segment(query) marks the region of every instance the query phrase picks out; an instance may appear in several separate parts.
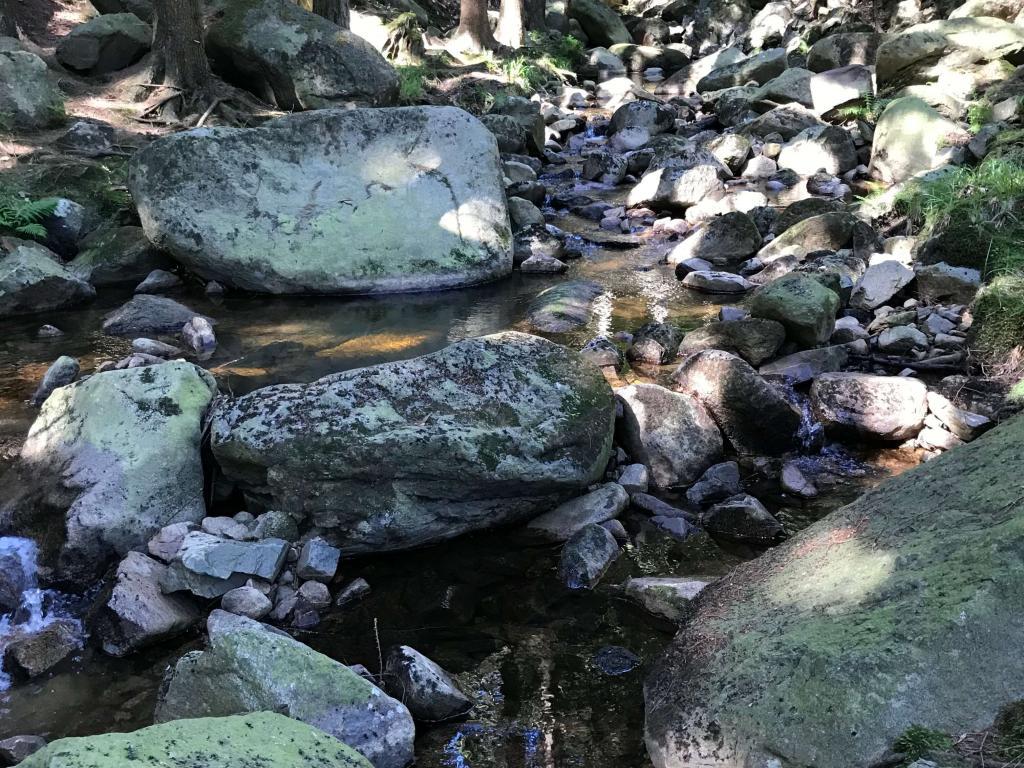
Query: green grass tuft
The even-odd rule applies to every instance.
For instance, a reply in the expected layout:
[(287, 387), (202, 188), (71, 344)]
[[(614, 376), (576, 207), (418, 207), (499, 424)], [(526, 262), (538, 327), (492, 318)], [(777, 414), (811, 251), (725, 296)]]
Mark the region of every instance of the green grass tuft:
[(905, 756), (904, 765), (909, 765), (933, 751), (945, 751), (951, 749), (954, 741), (946, 734), (918, 725), (912, 725), (897, 738), (893, 745), (895, 751)]

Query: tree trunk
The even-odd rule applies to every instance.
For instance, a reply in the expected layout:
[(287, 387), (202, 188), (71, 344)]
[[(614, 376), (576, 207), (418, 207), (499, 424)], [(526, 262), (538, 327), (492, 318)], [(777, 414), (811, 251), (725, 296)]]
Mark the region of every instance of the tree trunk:
[(487, 11), (487, 0), (460, 0), (460, 22), (454, 39), (463, 50), (478, 51), (497, 49), (498, 45), (490, 28)]
[(350, 29), (350, 21), (349, 0), (313, 0), (312, 5), (313, 12), (333, 22), (343, 29)]
[(13, 0), (0, 0), (0, 37), (18, 37), (17, 25), (14, 16), (13, 7)]
[(212, 77), (208, 60), (205, 53), (200, 13), (199, 0), (154, 0), (154, 38), (153, 49), (163, 60), (163, 84), (176, 87), (187, 93), (200, 93), (209, 91), (212, 84)]
[(546, 5), (545, 0), (525, 0), (526, 12), (526, 29), (535, 32), (544, 32), (547, 30), (546, 17)]
[(512, 48), (520, 48), (526, 43), (526, 9), (524, 0), (501, 0), (499, 19), (494, 37), (501, 43)]

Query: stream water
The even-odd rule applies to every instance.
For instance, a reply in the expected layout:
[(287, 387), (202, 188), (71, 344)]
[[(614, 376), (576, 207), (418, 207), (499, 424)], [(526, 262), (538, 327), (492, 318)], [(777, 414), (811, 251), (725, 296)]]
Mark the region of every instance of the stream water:
[[(416, 764), (429, 768), (532, 768), (539, 767), (638, 768), (649, 765), (643, 746), (642, 680), (648, 667), (670, 639), (671, 632), (620, 599), (615, 586), (631, 575), (719, 576), (755, 553), (729, 548), (702, 534), (680, 542), (637, 514), (624, 521), (634, 540), (595, 592), (571, 593), (556, 588), (557, 549), (535, 547), (505, 531), (472, 536), (420, 551), (342, 562), (341, 579), (364, 577), (372, 586), (372, 595), (353, 609), (331, 613), (317, 629), (298, 637), (337, 660), (379, 670), (380, 650), (398, 642), (413, 646), (453, 672), (477, 695), (478, 705), (467, 722), (420, 730)], [(276, 382), (309, 381), (329, 373), (428, 353), (459, 339), (513, 328), (524, 329), (527, 305), (541, 290), (576, 277), (596, 280), (606, 288), (586, 326), (554, 339), (577, 348), (596, 335), (635, 330), (646, 322), (666, 320), (691, 329), (719, 309), (708, 297), (687, 291), (659, 261), (671, 244), (643, 237), (607, 235), (592, 223), (561, 214), (554, 223), (585, 238), (584, 254), (564, 276), (514, 275), (495, 284), (441, 294), (334, 299), (244, 297), (209, 298), (195, 285), (176, 298), (217, 320), (218, 350), (204, 366), (214, 371), (223, 389), (240, 394)], [(138, 728), (150, 724), (159, 680), (168, 663), (202, 641), (197, 637), (120, 660), (109, 659), (89, 646), (54, 675), (0, 692), (0, 737), (35, 732), (50, 738)], [(76, 356), (87, 374), (102, 360), (117, 359), (129, 351), (130, 341), (102, 335), (102, 317), (131, 294), (107, 289), (87, 309), (5, 321), (0, 346), (0, 464), (14, 452), (35, 415), (26, 402), (48, 366), (60, 354)], [(906, 464), (892, 452), (855, 455), (833, 450), (806, 459), (823, 492), (817, 500), (802, 503), (779, 497), (776, 484), (751, 481), (751, 487), (793, 533)], [(64, 337), (38, 340), (35, 332), (44, 321), (62, 328)], [(617, 193), (588, 186), (582, 191), (609, 199)], [(644, 374), (658, 379), (669, 368)]]

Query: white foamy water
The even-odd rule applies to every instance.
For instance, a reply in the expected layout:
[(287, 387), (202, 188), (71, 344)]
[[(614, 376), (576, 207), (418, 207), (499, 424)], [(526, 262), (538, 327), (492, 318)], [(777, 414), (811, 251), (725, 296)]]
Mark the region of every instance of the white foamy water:
[(10, 612), (0, 615), (0, 692), (7, 690), (11, 684), (10, 675), (3, 668), (4, 649), (13, 638), (40, 631), (59, 617), (46, 608), (47, 598), (52, 592), (40, 589), (37, 582), (37, 548), (34, 540), (18, 537), (0, 537), (0, 569), (4, 569), (4, 574), (0, 574), (0, 580), (16, 589), (20, 587), (20, 601)]

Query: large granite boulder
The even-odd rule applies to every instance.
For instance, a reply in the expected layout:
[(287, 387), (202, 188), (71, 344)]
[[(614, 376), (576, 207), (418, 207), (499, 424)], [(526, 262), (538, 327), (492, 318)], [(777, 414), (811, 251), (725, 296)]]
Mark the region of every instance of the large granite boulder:
[(697, 480), (706, 469), (720, 460), (723, 448), (722, 436), (714, 420), (697, 398), (689, 394), (680, 394), (655, 384), (639, 383), (619, 389), (616, 394), (623, 406), (623, 416), (617, 427), (619, 440), (633, 460), (646, 465), (654, 485), (662, 489), (687, 487)]
[(269, 102), (289, 111), (324, 109), (354, 103), (369, 106), (389, 106), (398, 102), (399, 82), (396, 71), (369, 42), (288, 0), (227, 0), (206, 32), (206, 51), (215, 70)]
[(0, 318), (23, 314), (31, 314), (67, 308), (92, 300), (95, 296), (95, 289), (60, 262), (52, 251), (37, 243), (13, 239), (4, 241), (11, 248), (5, 251), (4, 244), (0, 244)]
[(761, 86), (781, 74), (788, 67), (786, 49), (777, 48), (767, 50), (745, 59), (714, 69), (702, 78), (695, 86), (698, 92), (716, 91), (732, 87), (742, 86), (752, 81)]
[(1002, 707), (1024, 698), (1024, 667), (1019, 662), (1019, 649), (1024, 641), (1024, 572), (1020, 567), (1024, 509), (1019, 500), (1024, 418), (1018, 417), (983, 437), (889, 481), (710, 586), (697, 597), (669, 651), (646, 682), (646, 742), (655, 768), (762, 766), (836, 768), (889, 764), (882, 757), (913, 724), (954, 735), (986, 731)]
[(888, 105), (879, 120), (874, 133), (871, 157), (871, 172), (886, 183), (898, 183), (946, 164), (950, 157), (950, 140), (963, 135), (962, 129), (955, 123), (944, 117), (925, 101), (915, 96), (907, 96), (897, 99)]
[(633, 43), (633, 39), (619, 14), (603, 0), (569, 0), (567, 11), (570, 18), (576, 20), (585, 33), (591, 45), (608, 47), (616, 44)]
[(0, 530), (16, 530), (39, 540), (42, 562), (56, 566), (55, 581), (83, 588), (102, 572), (110, 560), (142, 546), (163, 526), (175, 522), (201, 520), (205, 514), (200, 448), (203, 416), (217, 389), (213, 377), (188, 362), (176, 361), (158, 365), (99, 373), (54, 391), (43, 405), (16, 462), (0, 484)]
[(371, 764), (355, 750), (313, 727), (276, 713), (260, 712), (243, 716), (183, 720), (151, 726), (131, 733), (116, 733), (60, 739), (39, 750), (19, 764), (24, 768), (112, 768), (135, 764), (176, 768), (280, 768), (370, 768)]
[(151, 26), (132, 13), (116, 13), (97, 16), (73, 28), (58, 44), (55, 51), (58, 61), (66, 68), (91, 75), (102, 75), (122, 69), (138, 61), (150, 48), (153, 33)]
[(403, 549), (534, 516), (573, 496), (602, 477), (610, 451), (615, 407), (611, 389), (598, 369), (575, 352), (540, 338), (513, 332), (461, 341), (430, 355), (332, 375), (307, 385), (276, 385), (218, 404), (211, 417), (211, 445), (225, 476), (271, 508), (304, 517), (348, 553)]
[(390, 697), (347, 666), (317, 652), (285, 634), (247, 618), (216, 609), (208, 620), (209, 641), (206, 650), (186, 653), (168, 673), (158, 699), (154, 720), (159, 723), (186, 718), (217, 717), (262, 711), (280, 712), (333, 736), (363, 755), (376, 768), (404, 768), (413, 758), (414, 723), (405, 705)]
[(1024, 28), (1004, 20), (990, 17), (960, 17), (933, 21), (917, 25), (887, 39), (878, 46), (875, 64), (877, 81), (880, 88), (891, 85), (935, 81), (944, 68), (936, 64), (946, 57), (952, 57), (955, 63), (970, 63), (974, 61), (989, 61), (1020, 54), (1024, 49)]
[(454, 107), (412, 107), (391, 109), (323, 110), (280, 118), (253, 129), (198, 129), (175, 134), (153, 142), (133, 158), (129, 184), (148, 238), (192, 270), (227, 285), (259, 292), (340, 294), (435, 290), (479, 283), (507, 275), (512, 271), (511, 234), (495, 137), (476, 119)]
[(827, 373), (817, 377), (812, 384), (810, 395), (811, 406), (815, 416), (827, 431), (840, 436), (897, 441), (915, 436), (921, 429), (928, 411), (927, 400), (927, 386), (918, 379), (907, 377), (881, 376), (859, 373)]
[(65, 120), (64, 98), (57, 84), (56, 78), (50, 73), (44, 61), (35, 54), (24, 49), (15, 38), (0, 37), (0, 130), (34, 130), (56, 126)]

